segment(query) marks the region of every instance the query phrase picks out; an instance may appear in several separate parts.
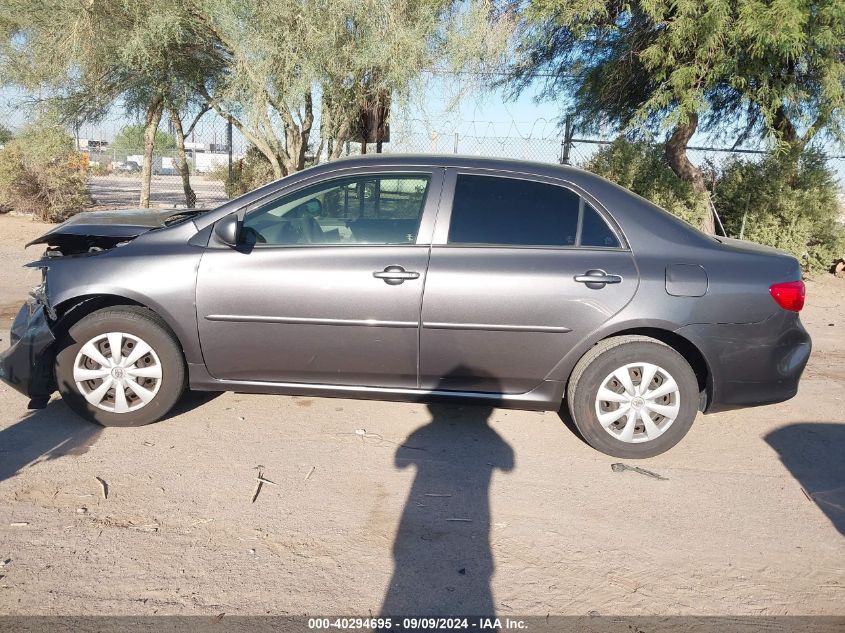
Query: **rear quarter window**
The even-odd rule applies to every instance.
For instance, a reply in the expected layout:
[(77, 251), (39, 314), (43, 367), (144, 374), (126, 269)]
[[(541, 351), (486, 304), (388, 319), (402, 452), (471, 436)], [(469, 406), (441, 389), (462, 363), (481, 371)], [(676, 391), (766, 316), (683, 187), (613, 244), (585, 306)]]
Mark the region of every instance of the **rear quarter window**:
[(594, 208), (585, 201), (583, 208), (583, 215), (580, 245), (587, 247), (601, 247), (618, 248), (620, 244), (618, 239), (605, 221)]

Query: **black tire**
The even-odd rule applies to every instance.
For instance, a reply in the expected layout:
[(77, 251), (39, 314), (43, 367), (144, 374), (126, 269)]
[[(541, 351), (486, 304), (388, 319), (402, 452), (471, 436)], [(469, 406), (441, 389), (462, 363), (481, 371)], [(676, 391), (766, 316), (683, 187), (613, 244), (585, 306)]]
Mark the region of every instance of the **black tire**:
[[(640, 459), (656, 456), (668, 450), (678, 443), (688, 432), (697, 415), (699, 400), (699, 386), (695, 374), (687, 361), (674, 349), (658, 340), (643, 336), (628, 335), (611, 338), (600, 342), (584, 355), (574, 369), (569, 381), (566, 398), (573, 421), (584, 439), (590, 446), (610, 456), (632, 459)], [(599, 421), (596, 406), (597, 393), (606, 377), (621, 367), (638, 362), (652, 363), (667, 371), (677, 384), (680, 403), (676, 417), (664, 432), (655, 438), (638, 443), (631, 443), (620, 440), (603, 427)]]
[[(82, 417), (103, 426), (135, 427), (152, 423), (166, 415), (183, 394), (186, 384), (186, 371), (184, 358), (178, 340), (161, 318), (148, 309), (134, 306), (119, 306), (98, 310), (86, 316), (70, 327), (66, 337), (61, 341), (56, 359), (56, 379), (59, 392), (68, 406)], [(154, 350), (161, 365), (161, 378), (158, 390), (151, 400), (136, 410), (122, 413), (109, 412), (90, 404), (79, 390), (74, 379), (74, 363), (80, 350), (88, 341), (108, 332), (122, 332), (142, 339)]]

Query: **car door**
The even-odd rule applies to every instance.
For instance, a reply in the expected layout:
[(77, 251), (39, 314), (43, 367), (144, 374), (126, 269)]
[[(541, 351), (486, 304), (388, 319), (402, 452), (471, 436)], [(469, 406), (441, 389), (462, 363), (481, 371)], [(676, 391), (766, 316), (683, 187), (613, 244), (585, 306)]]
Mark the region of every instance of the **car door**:
[(562, 181), (488, 170), (448, 170), (441, 209), (438, 215), (424, 295), (420, 349), (420, 379), (422, 388), (485, 392), (524, 393), (540, 385), (566, 353), (581, 339), (621, 310), (631, 299), (639, 282), (636, 266), (622, 235), (603, 209)]
[(200, 339), (207, 369), (215, 379), (412, 388), (418, 387), (418, 343), (421, 297), (426, 272), (433, 224), (443, 178), (442, 168), (345, 173), (301, 188), (245, 210), (238, 249), (210, 244), (199, 265), (196, 299)]

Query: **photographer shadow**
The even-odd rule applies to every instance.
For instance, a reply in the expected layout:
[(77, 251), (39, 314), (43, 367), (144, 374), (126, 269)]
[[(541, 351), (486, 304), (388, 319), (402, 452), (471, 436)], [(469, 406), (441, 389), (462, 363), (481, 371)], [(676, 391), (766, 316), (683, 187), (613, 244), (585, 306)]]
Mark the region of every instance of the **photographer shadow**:
[[(490, 540), (491, 517), (490, 486), (494, 471), (510, 472), (515, 466), (513, 448), (489, 425), (495, 402), (486, 405), (455, 405), (432, 403), (427, 406), (432, 420), (406, 438), (395, 452), (395, 466), (400, 469), (415, 466), (416, 474), (405, 504), (393, 546), (394, 571), (380, 612), (386, 616), (493, 616), (496, 611), (490, 583), (495, 569)], [(462, 372), (460, 367), (449, 375)]]
[(765, 440), (778, 454), (783, 464), (798, 482), (805, 493), (816, 505), (841, 535), (845, 536), (845, 423), (827, 422), (797, 422), (782, 427), (766, 435)]

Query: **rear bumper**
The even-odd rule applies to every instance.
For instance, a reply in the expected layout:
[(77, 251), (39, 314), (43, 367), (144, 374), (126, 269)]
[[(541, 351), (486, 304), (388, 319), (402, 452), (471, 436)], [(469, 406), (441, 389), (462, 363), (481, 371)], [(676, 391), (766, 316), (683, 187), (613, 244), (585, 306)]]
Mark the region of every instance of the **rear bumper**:
[(796, 313), (783, 311), (759, 323), (747, 324), (700, 324), (685, 326), (676, 332), (695, 344), (705, 357), (710, 371), (706, 413), (781, 402), (790, 399), (797, 393), (798, 384), (811, 352), (811, 340)]
[(11, 346), (0, 354), (0, 380), (21, 393), (33, 399), (48, 397), (54, 390), (54, 346), (55, 338), (50, 328), (44, 306), (30, 300), (20, 310), (13, 323), (10, 334)]

